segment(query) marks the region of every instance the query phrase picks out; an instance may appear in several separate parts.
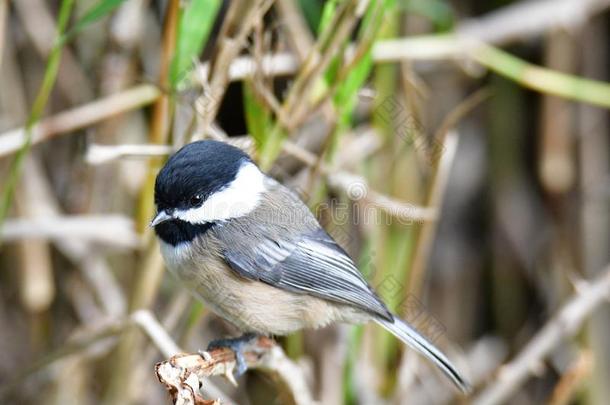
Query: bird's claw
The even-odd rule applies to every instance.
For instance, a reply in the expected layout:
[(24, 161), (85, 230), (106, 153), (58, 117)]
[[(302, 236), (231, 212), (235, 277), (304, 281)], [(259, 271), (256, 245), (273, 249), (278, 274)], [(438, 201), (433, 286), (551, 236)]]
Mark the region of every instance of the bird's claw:
[(240, 377), (247, 371), (248, 367), (245, 360), (244, 353), (244, 349), (251, 340), (257, 337), (255, 334), (249, 333), (241, 336), (241, 337), (229, 339), (220, 339), (211, 341), (206, 350), (208, 351), (219, 348), (229, 348), (234, 352), (236, 361), (234, 372), (235, 377)]

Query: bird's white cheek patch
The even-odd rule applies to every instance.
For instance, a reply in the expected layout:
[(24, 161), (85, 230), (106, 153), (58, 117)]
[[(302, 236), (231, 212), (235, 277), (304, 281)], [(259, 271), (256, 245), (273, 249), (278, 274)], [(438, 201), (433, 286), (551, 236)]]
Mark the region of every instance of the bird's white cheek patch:
[(225, 220), (240, 217), (249, 213), (257, 207), (260, 201), (262, 193), (266, 190), (265, 183), (265, 177), (255, 165), (251, 163), (246, 163), (239, 170), (235, 179), (225, 188), (213, 194), (199, 207), (176, 212), (175, 215), (182, 220), (195, 224)]

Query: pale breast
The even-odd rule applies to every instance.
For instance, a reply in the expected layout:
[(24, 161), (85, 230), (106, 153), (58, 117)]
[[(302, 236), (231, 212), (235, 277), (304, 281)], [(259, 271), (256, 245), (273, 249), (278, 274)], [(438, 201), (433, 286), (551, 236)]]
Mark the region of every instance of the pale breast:
[(353, 318), (352, 309), (337, 305), (312, 296), (288, 292), (257, 281), (246, 279), (238, 275), (220, 259), (213, 241), (200, 239), (195, 243), (195, 247), (184, 244), (173, 246), (161, 242), (161, 251), (169, 269), (195, 296), (203, 301), (210, 309), (236, 326), (243, 331), (271, 335), (284, 335), (305, 328), (317, 328), (334, 321)]

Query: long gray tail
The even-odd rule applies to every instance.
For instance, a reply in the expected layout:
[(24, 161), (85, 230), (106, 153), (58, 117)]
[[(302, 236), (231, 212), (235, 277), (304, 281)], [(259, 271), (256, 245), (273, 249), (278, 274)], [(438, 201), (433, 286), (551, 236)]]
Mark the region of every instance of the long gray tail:
[(375, 321), (410, 347), (423, 355), (429, 359), (442, 370), (445, 375), (451, 379), (454, 383), (462, 392), (467, 393), (471, 390), (470, 386), (444, 354), (439, 351), (436, 347), (406, 322), (394, 315), (394, 322), (379, 318)]

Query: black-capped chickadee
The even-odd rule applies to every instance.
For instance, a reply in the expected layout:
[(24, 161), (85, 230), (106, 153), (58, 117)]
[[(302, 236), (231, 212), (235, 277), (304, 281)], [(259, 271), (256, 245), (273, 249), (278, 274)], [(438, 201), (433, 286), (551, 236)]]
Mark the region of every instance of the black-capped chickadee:
[[(468, 391), (468, 383), (442, 353), (406, 322), (393, 315), (364, 279), (348, 255), (319, 224), (307, 207), (293, 192), (259, 170), (250, 157), (239, 149), (221, 142), (207, 140), (188, 144), (171, 156), (156, 178), (155, 197), (157, 213), (151, 224), (159, 238), (162, 255), (169, 270), (212, 310), (247, 334), (284, 335), (305, 328), (318, 328), (333, 322), (361, 323), (375, 321), (408, 345), (431, 360), (464, 392)], [(219, 343), (237, 348), (238, 374), (245, 372), (245, 364), (239, 352), (239, 338)]]

